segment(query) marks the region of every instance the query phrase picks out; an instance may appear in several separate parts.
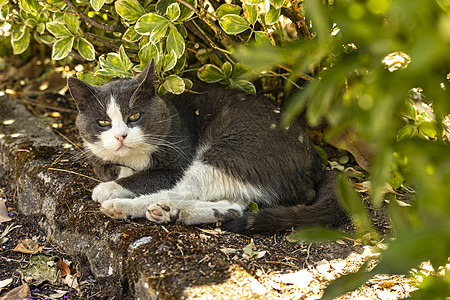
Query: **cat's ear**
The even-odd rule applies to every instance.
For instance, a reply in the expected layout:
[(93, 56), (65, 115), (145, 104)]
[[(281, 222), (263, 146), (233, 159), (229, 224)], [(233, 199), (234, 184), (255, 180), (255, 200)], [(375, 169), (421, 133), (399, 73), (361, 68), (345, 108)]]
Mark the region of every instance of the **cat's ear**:
[(135, 80), (139, 82), (140, 85), (145, 82), (147, 82), (152, 85), (154, 80), (155, 80), (155, 76), (154, 71), (155, 67), (155, 63), (153, 58), (151, 58), (150, 62), (147, 64), (140, 74), (135, 77)]
[(95, 98), (95, 87), (92, 86), (75, 77), (69, 77), (68, 80), (68, 86), (70, 93), (74, 99), (76, 103), (79, 110), (84, 107), (88, 105), (86, 104), (93, 98)]

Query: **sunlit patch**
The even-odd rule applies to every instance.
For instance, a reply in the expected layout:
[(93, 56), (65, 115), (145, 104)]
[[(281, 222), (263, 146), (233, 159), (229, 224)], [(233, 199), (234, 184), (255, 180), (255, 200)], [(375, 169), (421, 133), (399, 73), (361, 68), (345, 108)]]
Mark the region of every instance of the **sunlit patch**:
[(4, 134), (0, 134), (0, 139), (2, 139), (6, 136)]
[(13, 138), (16, 138), (21, 136), (24, 134), (20, 133), (16, 133), (9, 135)]
[(382, 61), (382, 63), (387, 70), (388, 68), (388, 71), (393, 72), (400, 69), (404, 69), (408, 67), (408, 66), (411, 61), (411, 59), (409, 55), (401, 51), (391, 53), (386, 56)]
[(84, 69), (83, 65), (82, 65), (78, 64), (80, 65), (75, 66), (75, 71), (80, 72), (84, 71)]
[(43, 91), (47, 89), (49, 85), (49, 82), (44, 82), (39, 86), (39, 90)]
[(5, 92), (6, 94), (13, 95), (15, 94), (14, 90), (10, 89), (6, 89)]
[(9, 119), (2, 122), (4, 125), (10, 125), (16, 122), (15, 121), (14, 119)]

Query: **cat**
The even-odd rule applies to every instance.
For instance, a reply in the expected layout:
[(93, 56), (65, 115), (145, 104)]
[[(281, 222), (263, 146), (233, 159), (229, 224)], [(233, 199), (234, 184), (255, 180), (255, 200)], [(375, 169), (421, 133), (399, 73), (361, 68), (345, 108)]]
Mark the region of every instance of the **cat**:
[[(247, 234), (262, 232), (275, 232), (300, 226), (313, 225), (338, 226), (345, 217), (334, 192), (334, 174), (324, 169), (322, 162), (303, 126), (298, 122), (291, 124), (288, 129), (280, 127), (280, 112), (263, 96), (254, 96), (218, 85), (207, 85), (203, 92), (158, 96), (153, 83), (156, 78), (153, 59), (135, 78), (121, 79), (98, 86), (92, 86), (75, 77), (68, 78), (68, 87), (78, 109), (76, 124), (97, 175), (103, 182), (96, 186), (92, 193), (92, 199), (101, 203), (101, 210), (114, 219), (140, 218), (144, 217), (155, 223), (181, 222), (188, 225), (221, 222), (226, 230)], [(249, 213), (245, 212), (251, 202), (257, 203), (260, 211)]]

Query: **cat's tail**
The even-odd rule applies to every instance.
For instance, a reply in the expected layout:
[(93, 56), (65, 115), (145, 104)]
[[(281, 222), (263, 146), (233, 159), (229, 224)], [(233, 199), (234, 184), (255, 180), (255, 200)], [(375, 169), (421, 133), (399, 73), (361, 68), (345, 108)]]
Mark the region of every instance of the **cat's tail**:
[(336, 184), (335, 173), (330, 171), (326, 171), (322, 182), (317, 191), (316, 203), (310, 205), (282, 206), (262, 209), (256, 212), (252, 212), (248, 213), (241, 218), (233, 220), (223, 224), (224, 229), (231, 231), (244, 234), (261, 233), (272, 233), (286, 230), (292, 228), (314, 226), (336, 227), (346, 222), (347, 216), (340, 206), (335, 191)]

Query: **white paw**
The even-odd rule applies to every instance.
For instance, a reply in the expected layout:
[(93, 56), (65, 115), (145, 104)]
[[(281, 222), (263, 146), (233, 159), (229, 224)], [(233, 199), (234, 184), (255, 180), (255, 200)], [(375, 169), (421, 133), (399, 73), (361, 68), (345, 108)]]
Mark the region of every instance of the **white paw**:
[(147, 219), (153, 222), (160, 224), (164, 224), (177, 221), (179, 216), (179, 209), (175, 208), (173, 204), (160, 202), (159, 203), (153, 204), (148, 207), (146, 214)]
[(92, 195), (92, 199), (97, 202), (102, 203), (107, 200), (117, 198), (125, 198), (132, 197), (133, 193), (128, 190), (124, 188), (120, 185), (113, 181), (109, 181), (111, 182), (107, 182), (101, 183), (94, 188)]
[(129, 199), (111, 199), (113, 200), (108, 200), (103, 202), (101, 206), (101, 209), (104, 213), (112, 218), (117, 219), (124, 219), (128, 217), (131, 213), (133, 209), (133, 206)]

